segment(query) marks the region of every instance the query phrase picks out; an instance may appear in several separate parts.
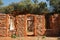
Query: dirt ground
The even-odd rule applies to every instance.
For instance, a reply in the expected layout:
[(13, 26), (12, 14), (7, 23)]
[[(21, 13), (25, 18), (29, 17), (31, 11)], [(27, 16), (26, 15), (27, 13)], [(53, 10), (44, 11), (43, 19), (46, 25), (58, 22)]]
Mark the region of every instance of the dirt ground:
[(8, 37), (0, 37), (0, 40), (60, 40), (60, 38), (58, 37), (18, 37), (14, 38)]

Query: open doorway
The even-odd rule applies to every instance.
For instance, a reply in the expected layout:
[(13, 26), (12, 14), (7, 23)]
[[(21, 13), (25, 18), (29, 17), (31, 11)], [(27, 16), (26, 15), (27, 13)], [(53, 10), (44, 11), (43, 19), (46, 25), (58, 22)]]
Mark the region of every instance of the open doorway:
[(34, 23), (35, 19), (34, 21), (34, 16), (28, 15), (30, 16), (27, 16), (26, 22), (26, 26), (27, 36), (34, 36), (35, 29), (33, 28), (35, 28)]

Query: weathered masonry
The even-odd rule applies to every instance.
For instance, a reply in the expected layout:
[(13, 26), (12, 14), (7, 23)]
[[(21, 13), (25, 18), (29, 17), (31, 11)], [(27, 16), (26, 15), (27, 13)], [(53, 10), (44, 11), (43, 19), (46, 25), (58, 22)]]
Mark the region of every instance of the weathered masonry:
[[(46, 19), (46, 25), (47, 23), (46, 27), (47, 31), (46, 29), (47, 33), (46, 35), (49, 36), (54, 36), (52, 37), (57, 36), (59, 36), (60, 38), (60, 14), (55, 13), (55, 14), (48, 15), (48, 17)], [(48, 19), (48, 20), (47, 21), (47, 19)]]
[(45, 15), (41, 14), (43, 15), (33, 14), (20, 14), (15, 16), (8, 14), (4, 14), (0, 13), (0, 36), (7, 37), (15, 34), (15, 35), (20, 37), (27, 36), (39, 36), (43, 35), (50, 36), (59, 36), (60, 34), (60, 30), (59, 32), (60, 28), (60, 16), (59, 18), (60, 14), (53, 14), (46, 16), (48, 15)]
[(7, 19), (7, 15), (5, 14), (0, 14), (0, 36), (7, 36), (7, 27), (8, 29), (7, 22), (8, 24)]
[[(11, 36), (12, 33), (13, 35), (13, 31), (14, 31), (16, 31), (10, 28), (12, 27), (12, 23), (9, 21), (12, 21), (13, 23), (14, 18), (9, 16), (8, 14), (0, 14), (0, 36), (7, 37), (7, 36)], [(11, 31), (9, 30), (13, 30)], [(11, 19), (12, 19), (13, 20), (11, 20)], [(14, 27), (14, 26), (13, 25), (13, 27)]]
[(6, 36), (4, 35), (9, 36), (10, 36), (14, 34), (17, 36), (34, 36), (43, 35), (45, 32), (46, 31), (45, 26), (45, 16), (44, 15), (40, 15), (28, 14), (16, 15), (18, 16), (14, 17), (8, 14), (0, 14), (0, 36)]
[(16, 27), (17, 31), (16, 32), (18, 33), (15, 33), (19, 36), (34, 36), (43, 35), (44, 34), (46, 30), (45, 29), (45, 16), (43, 15), (37, 15), (31, 14), (28, 14), (24, 15), (20, 15), (16, 16)]

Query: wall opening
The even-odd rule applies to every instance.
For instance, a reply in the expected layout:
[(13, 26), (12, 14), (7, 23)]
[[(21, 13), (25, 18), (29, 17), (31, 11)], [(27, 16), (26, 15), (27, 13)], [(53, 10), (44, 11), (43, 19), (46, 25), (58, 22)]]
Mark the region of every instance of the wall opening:
[(35, 32), (34, 27), (34, 16), (28, 15), (26, 21), (27, 25), (26, 23), (27, 35), (28, 36), (34, 36), (34, 30)]

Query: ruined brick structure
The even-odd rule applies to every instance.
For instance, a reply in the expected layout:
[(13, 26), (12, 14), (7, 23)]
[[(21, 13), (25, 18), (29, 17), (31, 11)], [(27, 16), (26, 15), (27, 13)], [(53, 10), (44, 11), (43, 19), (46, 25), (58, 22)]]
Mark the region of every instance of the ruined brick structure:
[(0, 36), (7, 36), (7, 18), (6, 14), (2, 14), (4, 15), (0, 14)]
[(12, 17), (10, 18), (9, 14), (4, 14), (0, 13), (0, 36), (4, 36), (2, 37), (6, 36), (4, 37), (10, 36), (14, 33), (13, 32), (15, 32), (15, 28), (13, 31), (10, 30), (10, 21), (8, 20), (13, 19), (14, 22), (14, 18)]
[(55, 36), (53, 35), (58, 36), (60, 35), (60, 30), (59, 32), (60, 28), (60, 14), (53, 14), (52, 16), (51, 14), (50, 23), (50, 27), (52, 30), (52, 36)]
[(6, 37), (10, 36), (14, 34), (17, 36), (21, 37), (26, 36), (39, 36), (43, 35), (54, 36), (58, 36), (60, 33), (59, 29), (60, 31), (60, 16), (59, 18), (60, 14), (47, 15), (49, 16), (47, 18), (46, 15), (41, 14), (43, 15), (33, 14), (20, 14), (16, 16), (15, 16), (8, 14), (4, 14), (0, 13), (0, 36), (2, 36)]
[[(43, 35), (45, 32), (45, 16), (43, 15), (37, 15), (31, 14), (28, 14), (24, 15), (20, 15), (16, 16), (17, 25), (16, 23), (17, 33), (15, 33), (19, 36), (26, 36), (31, 35), (29, 36), (34, 35), (34, 36)], [(27, 32), (28, 28), (28, 25), (31, 25), (26, 23), (29, 21), (28, 17), (31, 17), (32, 18), (33, 16), (33, 20), (30, 20), (34, 23), (32, 24), (33, 30), (31, 27), (32, 31), (32, 32)], [(33, 34), (31, 33), (33, 32)], [(27, 21), (27, 19), (28, 19), (28, 20)]]
[[(46, 34), (47, 36), (60, 36), (60, 31), (59, 30), (60, 30), (60, 14), (57, 14), (57, 13), (55, 14), (48, 15), (49, 17), (47, 18), (48, 20), (46, 21), (47, 23), (46, 24), (48, 25), (46, 26), (47, 30), (46, 30)], [(47, 21), (48, 21), (48, 22)], [(48, 28), (47, 27), (48, 27)]]
[[(28, 14), (18, 15), (15, 17), (8, 14), (0, 14), (1, 19), (0, 17), (1, 22), (0, 20), (1, 25), (0, 23), (0, 31), (1, 29), (0, 33), (1, 31), (0, 35), (2, 36), (6, 36), (4, 35), (9, 36), (10, 36), (14, 34), (18, 35), (16, 36), (22, 36), (20, 37), (25, 36), (34, 36), (43, 35), (45, 32), (45, 16), (44, 15), (40, 15)], [(4, 25), (4, 23), (5, 23), (5, 24)], [(4, 33), (3, 34), (3, 32), (4, 32)]]

